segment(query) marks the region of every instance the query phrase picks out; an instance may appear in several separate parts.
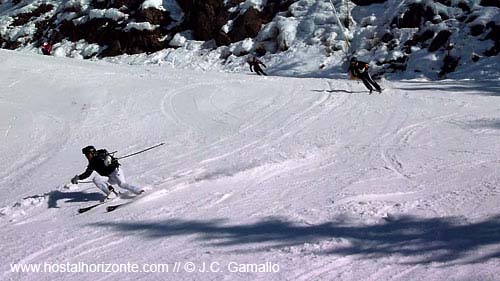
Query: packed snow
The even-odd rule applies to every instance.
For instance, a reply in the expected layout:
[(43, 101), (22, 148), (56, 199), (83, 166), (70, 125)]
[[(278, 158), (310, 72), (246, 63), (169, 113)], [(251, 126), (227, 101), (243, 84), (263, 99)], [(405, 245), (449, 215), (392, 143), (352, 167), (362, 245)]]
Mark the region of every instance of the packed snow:
[[(385, 92), (369, 95), (359, 81), (350, 81), (340, 68), (328, 74), (333, 79), (315, 78), (260, 77), (250, 73), (244, 65), (234, 67), (238, 73), (175, 69), (160, 56), (156, 65), (129, 65), (130, 61), (87, 61), (0, 50), (0, 138), (0, 191), (1, 280), (420, 280), (497, 280), (500, 275), (500, 174), (500, 143), (500, 80), (483, 78), (477, 69), (475, 79), (432, 82), (424, 79), (382, 81)], [(84, 170), (87, 163), (80, 148), (89, 145), (116, 151), (119, 157), (162, 142), (166, 145), (120, 161), (129, 183), (144, 187), (148, 191), (124, 207), (108, 214), (102, 205), (80, 215), (76, 210), (99, 202), (105, 196), (91, 183), (69, 184), (70, 179)], [(112, 271), (101, 273), (72, 272), (42, 273), (14, 272), (13, 265), (49, 265), (45, 270), (61, 271), (63, 265), (128, 264), (138, 265), (144, 272), (146, 265), (163, 264), (169, 266), (159, 273)], [(267, 60), (269, 73), (283, 72), (292, 77), (296, 66), (274, 65)], [(300, 58), (304, 61), (315, 58), (312, 52)], [(298, 77), (307, 77), (307, 67), (303, 67)], [(290, 58), (289, 64), (301, 63)]]

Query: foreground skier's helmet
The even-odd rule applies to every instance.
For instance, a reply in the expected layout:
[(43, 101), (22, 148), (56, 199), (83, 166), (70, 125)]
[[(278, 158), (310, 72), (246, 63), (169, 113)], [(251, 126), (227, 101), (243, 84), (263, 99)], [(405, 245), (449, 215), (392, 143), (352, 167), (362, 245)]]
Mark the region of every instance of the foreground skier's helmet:
[(85, 155), (90, 153), (94, 153), (96, 150), (94, 146), (87, 146), (83, 148), (82, 149), (82, 154), (86, 154)]

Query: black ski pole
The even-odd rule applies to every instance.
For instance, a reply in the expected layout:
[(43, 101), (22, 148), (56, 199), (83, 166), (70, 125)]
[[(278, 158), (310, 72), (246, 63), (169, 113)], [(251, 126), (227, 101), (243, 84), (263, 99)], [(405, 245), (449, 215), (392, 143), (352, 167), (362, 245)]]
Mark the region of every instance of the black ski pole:
[(161, 142), (163, 143), (160, 143), (156, 145), (150, 147), (137, 152), (133, 153), (123, 156), (117, 158), (118, 160), (130, 157), (144, 152), (155, 148), (165, 144), (165, 143)]

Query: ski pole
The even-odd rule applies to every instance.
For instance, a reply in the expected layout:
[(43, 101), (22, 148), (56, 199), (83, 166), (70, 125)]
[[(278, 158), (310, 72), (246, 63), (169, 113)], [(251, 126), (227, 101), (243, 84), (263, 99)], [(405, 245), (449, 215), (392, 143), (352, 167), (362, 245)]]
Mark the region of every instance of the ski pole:
[(144, 152), (155, 148), (165, 144), (165, 143), (161, 142), (163, 143), (160, 143), (156, 145), (150, 147), (137, 152), (133, 153), (123, 156), (117, 158), (118, 160), (130, 157)]

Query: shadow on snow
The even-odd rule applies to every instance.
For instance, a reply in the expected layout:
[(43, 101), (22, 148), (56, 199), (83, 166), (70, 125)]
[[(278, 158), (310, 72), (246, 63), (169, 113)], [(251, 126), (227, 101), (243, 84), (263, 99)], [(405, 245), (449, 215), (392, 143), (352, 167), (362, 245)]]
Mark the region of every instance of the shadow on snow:
[(402, 87), (395, 88), (401, 90), (414, 91), (420, 90), (433, 91), (461, 92), (472, 94), (491, 96), (500, 96), (500, 80), (443, 80), (441, 81), (400, 81), (401, 84), (405, 84), (408, 86)]
[(496, 130), (500, 129), (500, 120), (498, 119), (477, 119), (479, 120), (470, 121), (468, 124), (470, 128), (475, 129), (496, 129)]
[(324, 92), (331, 93), (347, 93), (351, 94), (356, 93), (363, 93), (368, 95), (369, 92), (367, 91), (352, 91), (339, 89), (337, 90), (310, 90), (314, 92), (318, 92), (322, 93)]
[[(405, 216), (385, 221), (379, 224), (365, 225), (351, 225), (340, 222), (332, 222), (315, 225), (305, 225), (279, 219), (269, 219), (251, 224), (230, 224), (225, 220), (212, 220), (208, 221), (175, 219), (152, 222), (111, 222), (91, 224), (95, 226), (109, 228), (126, 234), (143, 236), (150, 239), (157, 239), (175, 236), (196, 235), (199, 241), (207, 242), (210, 246), (226, 247), (230, 246), (243, 247), (246, 252), (260, 251), (291, 246), (303, 246), (307, 243), (316, 243), (327, 242), (328, 247), (316, 247), (311, 251), (320, 254), (326, 254), (347, 255), (354, 254), (367, 258), (373, 258), (397, 255), (410, 259), (404, 263), (463, 262), (474, 263), (500, 257), (500, 216), (492, 217), (482, 222), (468, 223), (463, 219), (454, 217), (442, 218), (420, 218)], [(486, 246), (490, 246), (489, 252), (484, 251)], [(469, 255), (472, 251), (477, 251), (474, 255)], [(332, 244), (327, 241), (338, 241)]]
[(58, 208), (57, 204), (59, 200), (64, 200), (65, 203), (83, 202), (96, 201), (100, 201), (105, 198), (104, 194), (95, 192), (94, 193), (76, 192), (62, 192), (57, 190), (49, 193), (48, 204), (48, 208)]

